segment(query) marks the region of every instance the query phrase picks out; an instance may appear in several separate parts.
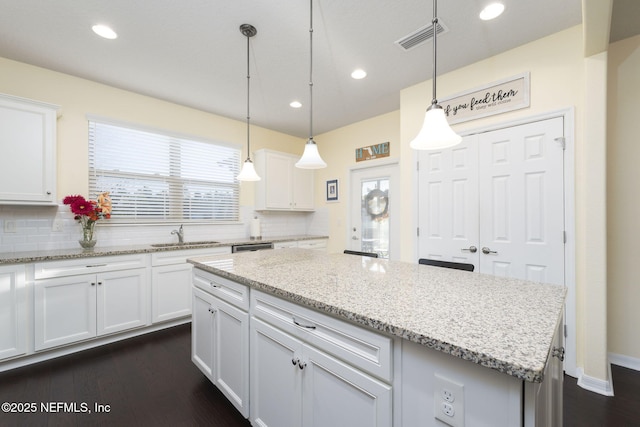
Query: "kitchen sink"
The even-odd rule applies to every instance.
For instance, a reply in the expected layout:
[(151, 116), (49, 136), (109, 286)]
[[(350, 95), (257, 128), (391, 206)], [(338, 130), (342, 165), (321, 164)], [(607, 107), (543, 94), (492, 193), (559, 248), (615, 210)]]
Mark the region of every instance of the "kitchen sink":
[(161, 248), (176, 247), (182, 247), (203, 246), (221, 243), (217, 241), (194, 241), (192, 242), (187, 242), (177, 243), (179, 242), (170, 243), (150, 244), (151, 247)]

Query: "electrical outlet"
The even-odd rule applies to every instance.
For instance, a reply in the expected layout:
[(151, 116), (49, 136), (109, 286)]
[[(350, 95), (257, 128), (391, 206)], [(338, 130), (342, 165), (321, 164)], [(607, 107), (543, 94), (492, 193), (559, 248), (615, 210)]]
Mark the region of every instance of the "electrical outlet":
[(464, 386), (438, 374), (435, 374), (433, 387), (434, 411), (435, 418), (443, 423), (452, 427), (464, 427)]
[(5, 220), (4, 223), (4, 232), (7, 233), (15, 233), (17, 232), (16, 227), (17, 229), (15, 220)]

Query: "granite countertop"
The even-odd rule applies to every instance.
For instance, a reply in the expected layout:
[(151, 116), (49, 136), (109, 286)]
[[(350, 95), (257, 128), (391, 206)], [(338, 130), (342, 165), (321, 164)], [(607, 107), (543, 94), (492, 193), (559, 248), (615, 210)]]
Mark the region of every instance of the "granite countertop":
[(196, 267), (286, 299), (383, 332), (400, 337), (530, 382), (541, 382), (556, 327), (561, 318), (566, 291), (564, 287), (402, 262), (300, 249), (283, 249), (275, 251), (263, 251), (193, 258), (189, 260)]
[(0, 253), (0, 265), (47, 261), (82, 258), (132, 254), (194, 249), (199, 249), (220, 247), (251, 243), (274, 243), (286, 241), (295, 241), (319, 239), (326, 239), (328, 236), (300, 235), (295, 235), (291, 236), (284, 236), (265, 238), (261, 240), (250, 240), (249, 238), (229, 239), (207, 239), (216, 242), (207, 244), (199, 244), (195, 245), (188, 242), (182, 245), (155, 247), (151, 245), (128, 245), (105, 247), (98, 247), (88, 250), (84, 250), (80, 247), (73, 249), (43, 250), (35, 251), (11, 252)]

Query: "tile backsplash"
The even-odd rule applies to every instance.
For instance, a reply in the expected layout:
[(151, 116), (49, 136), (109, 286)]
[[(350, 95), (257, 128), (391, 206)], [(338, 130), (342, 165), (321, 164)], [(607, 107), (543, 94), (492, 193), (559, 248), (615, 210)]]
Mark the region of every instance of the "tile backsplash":
[[(82, 229), (66, 205), (46, 207), (0, 205), (0, 252), (12, 252), (77, 248)], [(251, 207), (240, 207), (240, 223), (227, 225), (193, 224), (185, 223), (184, 228), (186, 241), (228, 239), (244, 239), (250, 235), (250, 219), (256, 216), (260, 218), (263, 238), (293, 235), (328, 235), (329, 225), (327, 209), (319, 209), (312, 213), (288, 212), (257, 212)], [(179, 223), (167, 225), (116, 225), (106, 220), (102, 220), (97, 223), (96, 232), (97, 246), (101, 247), (175, 242), (177, 237), (170, 232), (179, 227)]]

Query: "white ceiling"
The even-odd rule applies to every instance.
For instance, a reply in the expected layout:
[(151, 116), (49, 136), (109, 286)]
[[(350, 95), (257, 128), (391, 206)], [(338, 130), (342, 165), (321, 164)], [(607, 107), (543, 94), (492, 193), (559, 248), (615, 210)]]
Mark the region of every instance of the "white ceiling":
[[(238, 29), (243, 22), (254, 25), (259, 33), (251, 39), (251, 123), (304, 138), (309, 134), (308, 86), (309, 62), (309, 0), (303, 0), (81, 0), (0, 0), (0, 56), (66, 73), (243, 121), (246, 115), (246, 39)], [(398, 109), (400, 89), (431, 78), (431, 42), (404, 52), (393, 42), (431, 22), (432, 0), (314, 0), (314, 132), (318, 134), (358, 121)], [(483, 22), (476, 17), (488, 0), (440, 0), (437, 15), (449, 31), (438, 37), (438, 74), (447, 72), (581, 23), (581, 0), (501, 0), (507, 6), (504, 14), (493, 21)], [(112, 41), (99, 38), (90, 29), (95, 23), (109, 24), (120, 36)], [(351, 79), (350, 72), (359, 66), (368, 71), (368, 78), (358, 81)], [(303, 108), (296, 110), (288, 106), (295, 98), (303, 103)], [(633, 4), (640, 4), (639, 0), (626, 0)]]

